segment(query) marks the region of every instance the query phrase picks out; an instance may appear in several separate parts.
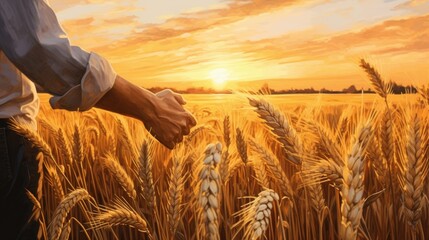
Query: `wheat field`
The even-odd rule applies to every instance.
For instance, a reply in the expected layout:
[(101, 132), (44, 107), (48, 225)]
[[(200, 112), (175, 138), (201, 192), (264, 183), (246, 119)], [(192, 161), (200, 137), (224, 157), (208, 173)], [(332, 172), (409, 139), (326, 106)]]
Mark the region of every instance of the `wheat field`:
[(362, 60), (361, 64), (378, 94), (374, 101), (358, 104), (322, 104), (318, 102), (283, 105), (270, 103), (265, 96), (240, 94), (236, 96), (241, 105), (197, 104), (189, 108), (199, 123), (184, 140), (172, 152), (156, 142), (138, 121), (96, 109), (81, 113), (74, 113), (58, 110), (54, 111), (44, 104), (39, 115), (37, 133), (24, 125), (15, 125), (16, 130), (27, 137), (40, 151), (37, 157), (41, 178), (37, 195), (28, 193), (30, 199), (35, 203), (34, 212), (40, 218), (41, 228), (38, 236), (45, 239), (291, 239), (429, 239), (429, 184), (428, 180), (429, 156), (429, 88), (420, 88), (418, 97), (398, 96), (394, 102), (388, 86), (374, 68)]

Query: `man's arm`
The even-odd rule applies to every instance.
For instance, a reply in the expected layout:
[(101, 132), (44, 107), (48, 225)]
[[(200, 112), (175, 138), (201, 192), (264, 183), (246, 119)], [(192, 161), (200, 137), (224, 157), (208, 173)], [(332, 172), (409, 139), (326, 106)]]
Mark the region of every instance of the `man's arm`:
[(69, 40), (60, 25), (53, 11), (44, 0), (2, 0), (0, 6), (0, 48), (14, 65), (31, 80), (40, 86), (46, 91), (54, 96), (50, 102), (53, 108), (60, 108), (70, 110), (86, 110), (90, 108), (112, 87), (115, 80), (116, 74), (108, 61), (95, 53), (89, 53), (76, 46), (71, 46)]
[(169, 148), (173, 147), (175, 143), (180, 141), (183, 134), (189, 132), (189, 127), (195, 124), (195, 120), (177, 101), (177, 96), (171, 92), (160, 96), (155, 95), (126, 81), (117, 75), (107, 60), (95, 53), (89, 53), (78, 47), (72, 46), (59, 24), (55, 14), (44, 0), (2, 0), (0, 7), (0, 47), (11, 62), (30, 79), (54, 96), (50, 101), (53, 108), (60, 108), (70, 110), (87, 110), (96, 105), (101, 108), (140, 119), (156, 138)]
[(118, 76), (111, 90), (106, 93), (97, 103), (95, 106), (103, 109), (139, 119), (143, 121), (148, 131), (158, 140), (164, 145), (171, 149), (173, 148), (175, 144), (183, 140), (183, 135), (189, 134), (190, 128), (196, 125), (194, 117), (181, 106), (186, 103), (180, 95), (168, 90), (163, 91), (157, 94), (153, 94), (145, 89), (135, 86), (119, 76)]

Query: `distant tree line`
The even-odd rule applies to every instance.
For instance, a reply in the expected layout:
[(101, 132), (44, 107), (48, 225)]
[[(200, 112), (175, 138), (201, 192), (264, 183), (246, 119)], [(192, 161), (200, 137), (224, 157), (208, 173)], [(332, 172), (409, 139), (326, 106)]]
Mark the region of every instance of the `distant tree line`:
[[(371, 89), (358, 89), (354, 84), (348, 87), (341, 90), (330, 90), (325, 88), (319, 89), (314, 89), (313, 87), (300, 89), (296, 88), (277, 90), (270, 88), (266, 82), (258, 91), (254, 92), (250, 91), (250, 93), (257, 94), (315, 94), (319, 93), (332, 94), (349, 94), (370, 93), (376, 93)], [(197, 87), (199, 88), (192, 87), (194, 88), (188, 88), (184, 90), (169, 88), (172, 90), (179, 93), (192, 94), (229, 94), (233, 92), (229, 90), (216, 90), (211, 88)], [(388, 84), (392, 90), (391, 89), (392, 94), (418, 93), (416, 87), (412, 85), (407, 85), (405, 86), (391, 81)], [(154, 87), (147, 89), (150, 91), (155, 93), (160, 91), (166, 89), (165, 87)]]
[[(348, 94), (369, 93), (376, 93), (372, 89), (368, 88), (369, 89), (358, 89), (354, 84), (348, 87), (341, 90), (331, 90), (324, 88), (318, 90), (313, 88), (296, 89), (294, 88), (282, 90), (277, 90), (269, 88), (268, 84), (266, 82), (258, 91), (257, 93), (262, 94), (313, 94), (317, 93), (336, 94), (342, 94), (346, 93)], [(391, 81), (387, 84), (391, 89), (391, 93), (394, 94), (417, 93), (417, 90), (415, 86), (411, 85), (404, 86)]]

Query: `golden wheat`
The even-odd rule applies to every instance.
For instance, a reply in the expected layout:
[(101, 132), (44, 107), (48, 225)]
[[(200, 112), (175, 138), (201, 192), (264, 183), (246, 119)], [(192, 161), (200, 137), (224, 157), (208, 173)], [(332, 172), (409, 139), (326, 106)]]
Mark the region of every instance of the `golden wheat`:
[(260, 118), (264, 120), (266, 124), (270, 127), (272, 132), (277, 138), (277, 139), (283, 146), (286, 151), (287, 157), (286, 159), (296, 164), (301, 164), (302, 162), (301, 156), (302, 152), (302, 147), (301, 142), (295, 131), (293, 127), (287, 119), (281, 112), (268, 102), (262, 99), (255, 99), (249, 98), (249, 102), (251, 106), (255, 107), (258, 114)]
[(135, 198), (137, 194), (136, 195), (136, 191), (134, 187), (134, 183), (123, 167), (118, 162), (112, 154), (107, 154), (105, 157), (101, 158), (102, 165), (111, 172), (116, 179), (125, 191), (131, 198)]
[(201, 209), (201, 213), (202, 221), (205, 227), (204, 230), (204, 238), (212, 240), (220, 239), (219, 232), (219, 219), (218, 213), (219, 205), (219, 201), (218, 197), (219, 193), (219, 175), (215, 168), (217, 164), (219, 164), (221, 160), (221, 156), (222, 148), (220, 143), (215, 144), (210, 144), (206, 147), (205, 152), (205, 156), (203, 160), (204, 165), (200, 172), (199, 177), (201, 182), (200, 187), (200, 194), (199, 198)]
[(341, 208), (342, 214), (342, 222), (340, 230), (340, 238), (349, 240), (358, 238), (357, 232), (362, 216), (362, 210), (364, 202), (363, 198), (364, 190), (363, 180), (364, 176), (364, 156), (367, 145), (371, 136), (371, 125), (368, 123), (361, 127), (357, 133), (356, 138), (350, 149), (343, 172), (344, 183), (341, 188), (342, 202)]
[(167, 201), (168, 203), (167, 210), (167, 214), (169, 225), (170, 230), (173, 237), (175, 233), (180, 220), (181, 220), (181, 216), (183, 209), (182, 199), (182, 195), (184, 184), (183, 165), (178, 157), (173, 157), (172, 163), (172, 167), (169, 178), (170, 180), (169, 184), (168, 197)]
[(60, 203), (55, 210), (52, 220), (48, 228), (49, 235), (49, 239), (53, 240), (57, 240), (60, 236), (63, 228), (65, 219), (72, 208), (80, 201), (91, 198), (85, 189), (77, 189), (67, 195)]
[(423, 145), (421, 133), (421, 125), (419, 117), (416, 113), (412, 113), (410, 117), (408, 125), (406, 149), (405, 151), (406, 155), (403, 159), (404, 165), (402, 176), (403, 176), (402, 185), (403, 183), (403, 205), (401, 213), (405, 220), (413, 229), (415, 231), (420, 222), (422, 214), (422, 210), (424, 202), (423, 200), (424, 182), (428, 173), (428, 164), (423, 157)]
[(246, 207), (236, 214), (242, 219), (234, 226), (239, 226), (240, 229), (245, 227), (245, 231), (243, 239), (257, 239), (261, 238), (264, 233), (267, 229), (270, 223), (269, 222), (273, 207), (274, 201), (279, 201), (279, 195), (271, 189), (266, 189), (259, 193), (257, 198), (255, 198), (252, 202), (248, 203)]

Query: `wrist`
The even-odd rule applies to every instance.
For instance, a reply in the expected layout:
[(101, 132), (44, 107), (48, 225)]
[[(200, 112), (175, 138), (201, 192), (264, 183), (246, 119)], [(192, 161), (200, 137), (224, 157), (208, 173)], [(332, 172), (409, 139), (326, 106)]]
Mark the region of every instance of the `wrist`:
[(142, 93), (138, 95), (137, 99), (138, 98), (140, 98), (135, 109), (137, 110), (137, 114), (138, 114), (137, 118), (143, 122), (149, 121), (154, 118), (159, 100), (156, 95), (149, 91), (145, 89), (141, 88)]

